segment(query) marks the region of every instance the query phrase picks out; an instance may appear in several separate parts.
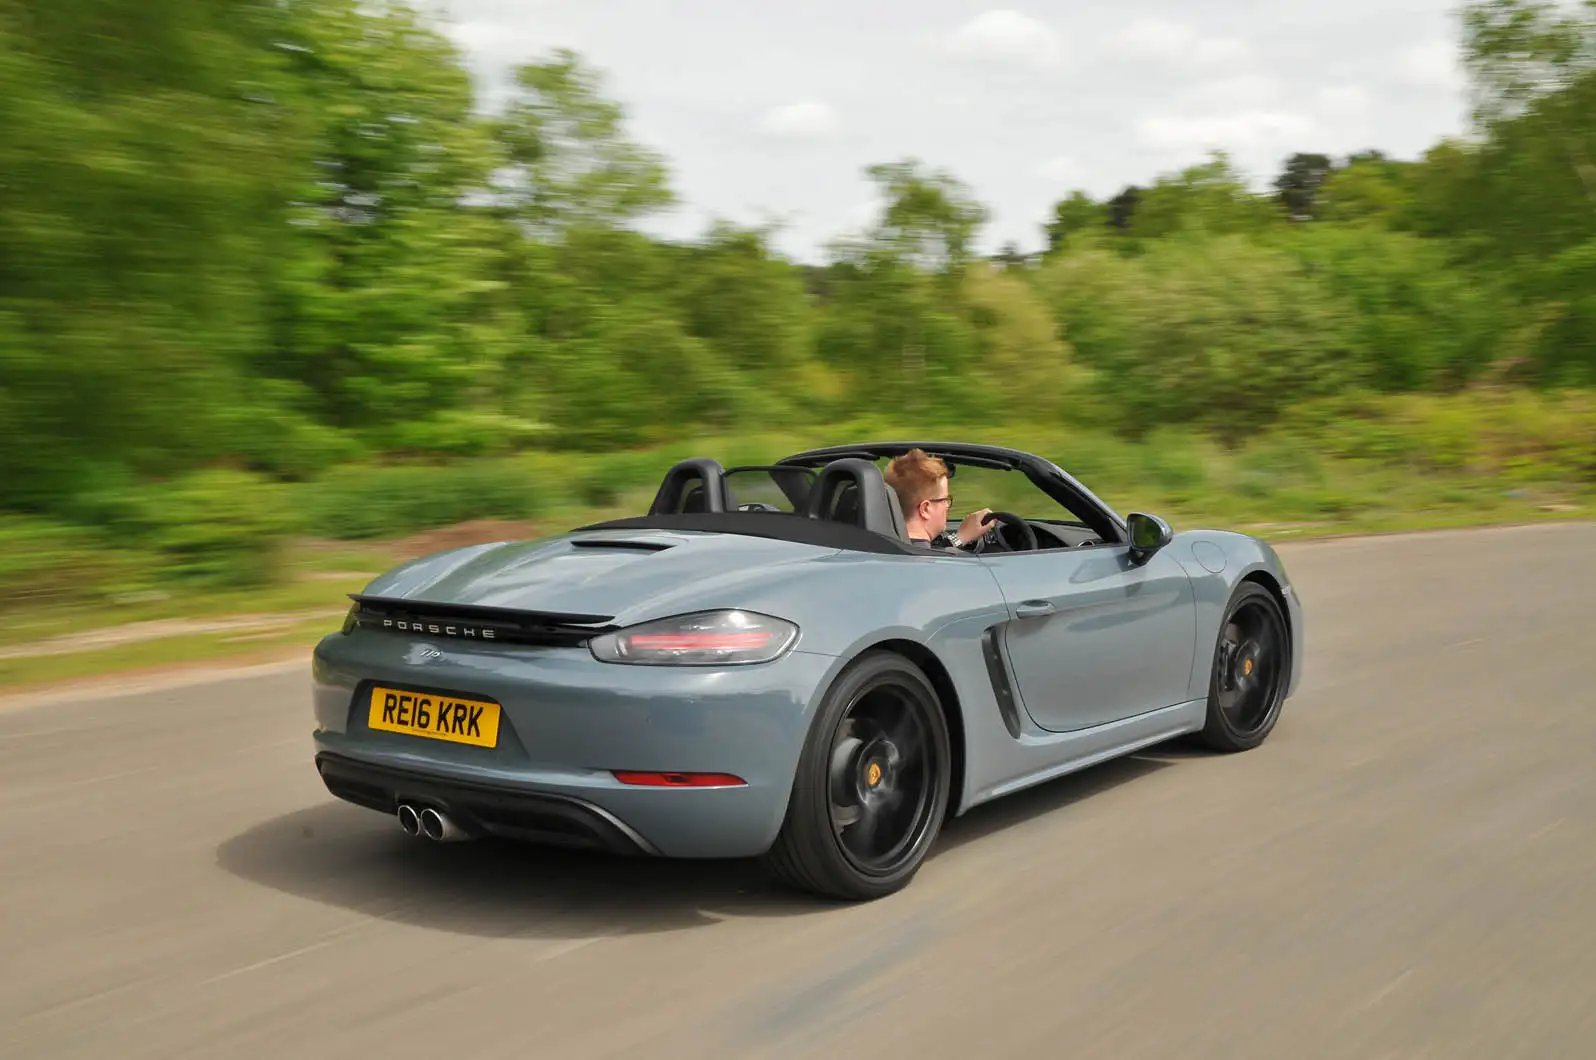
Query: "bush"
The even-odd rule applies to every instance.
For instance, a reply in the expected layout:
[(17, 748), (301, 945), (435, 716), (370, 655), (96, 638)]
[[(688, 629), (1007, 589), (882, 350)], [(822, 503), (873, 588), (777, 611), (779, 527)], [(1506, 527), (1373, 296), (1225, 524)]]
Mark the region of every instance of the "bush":
[(1189, 424), (1208, 428), (1234, 448), (1278, 422), (1293, 403), (1345, 389), (1358, 382), (1362, 367), (1357, 363), (1342, 306), (1285, 253), (1234, 236), (1200, 241), (1171, 239), (1130, 260), (1097, 249), (1063, 256), (1047, 267), (1038, 280), (1081, 359), (1095, 370), (1101, 409), (1124, 436), (1140, 438), (1162, 426)]
[(0, 517), (0, 603), (0, 611), (36, 607), (41, 603), (94, 600), (119, 589), (134, 588), (140, 575), (150, 577), (149, 562), (137, 553), (114, 547), (105, 534), (94, 529), (38, 518)]
[(469, 461), (450, 465), (356, 465), (337, 468), (301, 488), (295, 504), (302, 530), (315, 536), (347, 540), (391, 537), (475, 519), (491, 518), (530, 519), (548, 510), (547, 498), (532, 472), (516, 461), (497, 461)]
[(607, 507), (616, 503), (627, 494), (657, 487), (671, 464), (690, 455), (718, 457), (716, 453), (690, 445), (683, 445), (670, 452), (644, 451), (624, 451), (589, 457), (581, 462), (575, 484), (577, 501), (586, 506), (598, 508)]
[(282, 486), (237, 470), (206, 470), (161, 483), (136, 487), (107, 480), (77, 499), (75, 524), (35, 518), (0, 518), (0, 582), (7, 607), (38, 601), (95, 600), (126, 592), (153, 588), (162, 582), (221, 589), (255, 588), (278, 581), (283, 572), (283, 545), (294, 524), (283, 513)]
[(240, 471), (206, 470), (134, 492), (120, 518), (119, 528), (130, 532), (134, 542), (155, 554), (162, 579), (220, 588), (251, 588), (273, 583), (282, 573), (283, 543), (294, 524), (284, 511), (282, 486)]

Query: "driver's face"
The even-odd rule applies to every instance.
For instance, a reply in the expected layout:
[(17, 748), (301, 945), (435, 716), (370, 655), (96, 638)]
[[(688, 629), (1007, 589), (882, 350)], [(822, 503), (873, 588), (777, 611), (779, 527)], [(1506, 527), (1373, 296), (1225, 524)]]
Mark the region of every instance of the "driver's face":
[(946, 528), (951, 502), (948, 477), (944, 476), (938, 480), (937, 487), (930, 497), (922, 500), (918, 506), (918, 513), (921, 521), (929, 533), (933, 536), (940, 533)]

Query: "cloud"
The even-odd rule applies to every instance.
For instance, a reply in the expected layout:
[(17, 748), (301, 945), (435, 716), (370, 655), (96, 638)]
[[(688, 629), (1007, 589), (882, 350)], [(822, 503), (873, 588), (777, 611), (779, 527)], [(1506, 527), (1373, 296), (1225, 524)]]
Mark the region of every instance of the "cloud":
[[(1224, 151), (1239, 169), (1255, 177), (1273, 171), (1279, 160), (1294, 151), (1316, 149), (1315, 137), (1324, 134), (1324, 119), (1343, 127), (1356, 123), (1349, 116), (1334, 109), (1355, 104), (1357, 95), (1351, 89), (1338, 95), (1318, 94), (1310, 104), (1297, 101), (1298, 94), (1274, 76), (1242, 70), (1200, 80), (1180, 94), (1181, 110), (1149, 112), (1133, 125), (1138, 145), (1171, 169), (1192, 165), (1211, 152)], [(1357, 129), (1344, 133), (1354, 137)]]
[(477, 105), (484, 110), (494, 110), (504, 103), (512, 89), (509, 77), (512, 70), (520, 65), (546, 59), (555, 48), (568, 47), (580, 53), (588, 47), (587, 39), (579, 32), (559, 23), (518, 19), (505, 12), (488, 9), (478, 18), (446, 23), (445, 32), (473, 61), (473, 69), (481, 94)]
[(1173, 158), (1185, 159), (1188, 165), (1201, 154), (1214, 150), (1225, 150), (1244, 168), (1266, 167), (1276, 155), (1302, 144), (1315, 130), (1315, 124), (1304, 115), (1282, 110), (1250, 109), (1227, 113), (1197, 116), (1153, 115), (1143, 118), (1135, 128), (1141, 145)]
[(1080, 182), (1084, 175), (1084, 169), (1076, 159), (1070, 156), (1057, 156), (1039, 163), (1033, 171), (1036, 176), (1057, 184), (1068, 184)]
[(933, 49), (949, 56), (979, 62), (1003, 65), (1020, 64), (1038, 69), (1051, 69), (1061, 64), (1063, 57), (1063, 43), (1058, 33), (1045, 23), (1020, 12), (1006, 9), (988, 11), (976, 16), (949, 34), (934, 36), (928, 42)]
[(766, 112), (761, 121), (761, 127), (767, 134), (781, 139), (794, 140), (819, 140), (830, 139), (840, 131), (840, 123), (833, 109), (825, 103), (816, 101), (804, 101), (773, 108)]
[(1375, 115), (1374, 97), (1361, 83), (1324, 86), (1314, 93), (1312, 110), (1315, 115), (1316, 139), (1312, 149), (1333, 154), (1346, 154), (1368, 147), (1374, 137), (1373, 119)]
[(484, 18), (446, 24), (447, 33), (463, 50), (489, 64), (533, 62), (544, 58), (556, 47), (569, 47), (581, 52), (587, 47), (587, 41), (581, 33), (557, 24), (506, 19), (500, 20)]
[[(814, 261), (825, 238), (871, 217), (849, 209), (869, 190), (859, 166), (910, 154), (950, 168), (994, 211), (981, 242), (994, 248), (1010, 237), (1032, 246), (1048, 205), (1077, 186), (1099, 197), (1200, 162), (1209, 147), (1225, 147), (1236, 164), (1265, 186), (1293, 150), (1343, 154), (1372, 147), (1407, 158), (1464, 127), (1452, 0), (1340, 0), (1332, 5), (1266, 4), (1254, 0), (1066, 5), (1060, 0), (948, 0), (906, 8), (903, 0), (862, 0), (795, 7), (736, 0), (694, 0), (691, 20), (670, 4), (602, 4), (587, 0), (448, 0), (450, 34), (465, 46), (478, 81), (492, 103), (512, 64), (538, 58), (555, 45), (571, 44), (604, 76), (605, 94), (625, 105), (632, 135), (665, 153), (684, 205), (647, 223), (674, 236), (695, 236), (702, 221), (756, 202), (790, 218), (781, 244)], [(821, 86), (814, 71), (832, 71)]]
[(1368, 113), (1372, 106), (1373, 100), (1368, 90), (1358, 83), (1349, 85), (1329, 86), (1320, 89), (1315, 95), (1315, 102), (1319, 109), (1328, 114), (1351, 117), (1360, 117)]
[(1246, 41), (1234, 37), (1203, 34), (1187, 25), (1152, 16), (1145, 16), (1137, 19), (1110, 39), (1111, 47), (1122, 54), (1146, 60), (1181, 64), (1187, 66), (1210, 68), (1246, 62), (1251, 56), (1251, 49)]
[(1236, 111), (1268, 106), (1268, 101), (1280, 99), (1286, 93), (1282, 82), (1271, 76), (1254, 73), (1238, 73), (1200, 81), (1181, 91), (1180, 97), (1185, 106), (1193, 110)]
[(1448, 91), (1457, 91), (1464, 87), (1465, 79), (1456, 47), (1450, 41), (1438, 39), (1414, 45), (1402, 53), (1398, 60), (1397, 73), (1404, 81), (1420, 87)]

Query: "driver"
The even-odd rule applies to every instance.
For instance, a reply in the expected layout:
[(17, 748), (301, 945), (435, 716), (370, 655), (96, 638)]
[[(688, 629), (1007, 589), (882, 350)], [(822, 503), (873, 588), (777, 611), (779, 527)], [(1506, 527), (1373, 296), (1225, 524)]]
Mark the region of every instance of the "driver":
[(984, 508), (966, 517), (955, 531), (947, 530), (947, 522), (952, 500), (949, 490), (949, 475), (946, 463), (916, 448), (892, 460), (882, 476), (898, 497), (911, 543), (939, 550), (968, 549), (983, 537), (996, 532), (996, 521), (990, 519), (990, 509)]

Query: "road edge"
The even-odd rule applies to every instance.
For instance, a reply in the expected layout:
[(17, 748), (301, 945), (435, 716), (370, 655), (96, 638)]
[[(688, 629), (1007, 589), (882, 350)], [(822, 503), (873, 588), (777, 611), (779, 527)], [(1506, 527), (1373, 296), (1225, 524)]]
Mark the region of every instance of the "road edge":
[(0, 713), (88, 700), (112, 700), (196, 685), (214, 684), (284, 674), (308, 667), (311, 647), (300, 647), (260, 661), (246, 662), (238, 658), (69, 679), (0, 692)]

